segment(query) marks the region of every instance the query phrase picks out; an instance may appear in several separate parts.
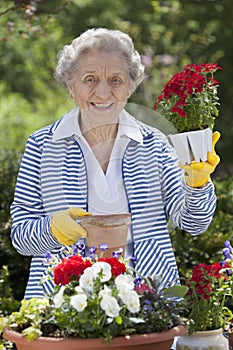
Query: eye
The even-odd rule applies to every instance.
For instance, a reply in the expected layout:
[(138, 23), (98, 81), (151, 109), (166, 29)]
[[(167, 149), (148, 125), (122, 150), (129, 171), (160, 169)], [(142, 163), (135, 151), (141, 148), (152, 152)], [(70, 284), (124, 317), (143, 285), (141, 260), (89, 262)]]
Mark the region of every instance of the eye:
[(111, 85), (115, 86), (120, 85), (124, 82), (123, 81), (120, 76), (113, 76), (110, 80)]
[(97, 78), (93, 75), (89, 75), (85, 77), (84, 82), (89, 84), (93, 84), (97, 82)]

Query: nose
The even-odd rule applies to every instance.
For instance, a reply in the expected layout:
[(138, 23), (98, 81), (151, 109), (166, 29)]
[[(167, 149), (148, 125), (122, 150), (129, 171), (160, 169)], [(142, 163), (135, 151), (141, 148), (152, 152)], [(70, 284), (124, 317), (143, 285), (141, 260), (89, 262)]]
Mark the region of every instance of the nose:
[(95, 88), (95, 93), (96, 97), (100, 98), (104, 100), (106, 100), (111, 94), (111, 88), (109, 84), (106, 80), (100, 80)]

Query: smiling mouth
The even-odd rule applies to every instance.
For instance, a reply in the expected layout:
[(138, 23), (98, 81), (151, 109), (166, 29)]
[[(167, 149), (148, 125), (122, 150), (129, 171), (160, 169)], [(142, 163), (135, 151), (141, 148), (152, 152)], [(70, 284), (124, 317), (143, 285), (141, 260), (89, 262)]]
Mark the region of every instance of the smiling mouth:
[(113, 102), (104, 104), (100, 103), (93, 103), (92, 101), (91, 106), (92, 104), (95, 108), (104, 109), (111, 107), (113, 104)]

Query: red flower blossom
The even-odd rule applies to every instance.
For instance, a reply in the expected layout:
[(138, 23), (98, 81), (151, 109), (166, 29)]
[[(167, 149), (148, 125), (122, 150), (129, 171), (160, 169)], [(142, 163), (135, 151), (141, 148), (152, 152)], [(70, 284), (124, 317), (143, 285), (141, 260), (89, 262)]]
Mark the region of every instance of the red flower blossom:
[(54, 268), (54, 281), (56, 285), (60, 285), (58, 284), (64, 285), (68, 284), (72, 279), (74, 279), (78, 280), (86, 268), (91, 266), (91, 262), (88, 260), (84, 260), (81, 256), (77, 255), (72, 255), (74, 256), (69, 257), (69, 259), (65, 258), (63, 258), (62, 262), (56, 266)]
[[(216, 107), (218, 103), (217, 91), (218, 81), (213, 79), (213, 73), (217, 70), (222, 68), (215, 64), (203, 63), (199, 65), (193, 64), (186, 65), (182, 71), (173, 75), (173, 77), (165, 84), (164, 88), (154, 104), (154, 111), (160, 106), (162, 114), (171, 122), (172, 122), (179, 132), (201, 129), (208, 127), (213, 128), (214, 118), (218, 115), (218, 111)], [(186, 120), (182, 123), (182, 119)]]
[[(214, 279), (218, 279), (222, 277), (228, 278), (224, 275), (224, 273), (219, 271), (223, 268), (222, 267), (218, 262), (215, 263), (210, 265), (203, 263), (196, 265), (193, 270), (192, 276), (190, 280), (191, 283), (188, 283), (189, 287), (192, 285), (192, 282), (195, 282), (194, 286), (197, 294), (199, 298), (203, 298), (206, 300), (210, 299), (212, 291), (213, 291), (214, 283)], [(193, 291), (191, 286), (189, 293), (191, 296), (193, 292)]]
[(211, 330), (228, 327), (229, 323), (233, 317), (232, 311), (228, 308), (227, 303), (232, 298), (233, 284), (232, 274), (233, 268), (231, 251), (232, 253), (232, 248), (229, 241), (225, 241), (223, 250), (225, 259), (220, 262), (216, 262), (212, 264), (200, 263), (193, 268), (192, 275), (187, 284), (189, 290), (186, 296), (188, 311), (187, 317), (190, 321), (191, 319), (189, 332), (190, 334), (195, 331), (202, 331)]
[(98, 261), (102, 261), (107, 263), (111, 265), (111, 271), (113, 276), (116, 277), (121, 274), (126, 272), (126, 268), (125, 264), (121, 262), (116, 258), (106, 257), (108, 258), (99, 258)]
[[(84, 259), (81, 255), (74, 255), (67, 258), (63, 258), (61, 263), (54, 267), (53, 271), (54, 273), (54, 281), (56, 285), (65, 285), (74, 280), (78, 281), (80, 277), (83, 273), (86, 268), (92, 266), (92, 261), (88, 259)], [(112, 258), (108, 257), (109, 258), (99, 258), (98, 261), (103, 261), (111, 265), (111, 270), (113, 277), (115, 277), (121, 274), (126, 272), (126, 268), (125, 264), (121, 262), (116, 258)]]

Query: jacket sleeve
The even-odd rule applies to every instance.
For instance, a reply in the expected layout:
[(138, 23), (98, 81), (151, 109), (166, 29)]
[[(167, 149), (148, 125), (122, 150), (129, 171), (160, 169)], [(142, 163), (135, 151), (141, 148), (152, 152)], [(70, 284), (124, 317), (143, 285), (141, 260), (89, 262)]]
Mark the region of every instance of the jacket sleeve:
[(202, 188), (198, 188), (198, 189), (187, 186), (183, 178), (183, 170), (179, 168), (177, 157), (174, 150), (170, 145), (164, 144), (162, 152), (163, 154), (163, 159), (161, 169), (161, 176), (162, 190), (166, 213), (169, 219), (178, 227), (194, 235), (195, 235), (205, 232), (211, 222), (216, 206), (216, 197), (213, 183), (210, 181)]
[(40, 186), (40, 166), (42, 150), (32, 135), (27, 142), (25, 151), (21, 163), (18, 175), (13, 202), (11, 206), (11, 214), (12, 222), (11, 239), (14, 247), (21, 255), (38, 255), (43, 254), (48, 250), (52, 250), (56, 248), (61, 248), (61, 246), (52, 235), (50, 229), (50, 217), (46, 215), (43, 205)]

